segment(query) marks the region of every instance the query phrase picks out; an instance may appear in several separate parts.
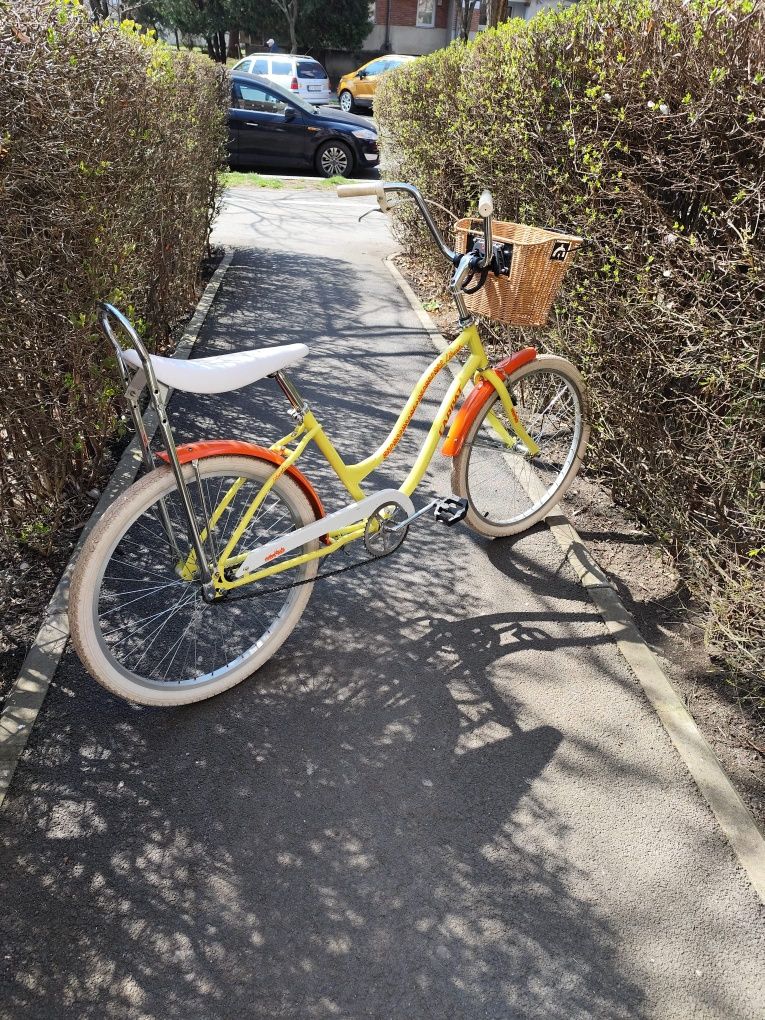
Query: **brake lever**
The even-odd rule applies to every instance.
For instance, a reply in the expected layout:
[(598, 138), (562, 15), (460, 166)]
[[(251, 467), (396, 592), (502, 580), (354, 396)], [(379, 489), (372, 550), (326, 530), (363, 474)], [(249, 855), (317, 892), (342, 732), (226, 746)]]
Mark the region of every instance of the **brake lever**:
[(379, 207), (372, 207), (360, 216), (358, 218), (358, 222), (360, 222), (367, 216), (373, 213), (384, 213), (383, 209)]

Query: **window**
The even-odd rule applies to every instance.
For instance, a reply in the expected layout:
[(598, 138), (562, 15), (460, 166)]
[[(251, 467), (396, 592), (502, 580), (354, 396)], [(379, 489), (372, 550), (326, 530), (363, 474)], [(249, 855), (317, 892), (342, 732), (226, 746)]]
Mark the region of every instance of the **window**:
[(257, 74), (268, 74), (268, 62), (267, 58), (258, 58), (253, 61), (252, 73)]
[(367, 77), (373, 77), (378, 75), (386, 69), (387, 62), (383, 57), (372, 62), (364, 69)]
[(326, 72), (322, 65), (315, 61), (299, 60), (297, 63), (297, 77), (303, 79), (324, 80), (328, 77)]
[(252, 61), (246, 60), (236, 66), (235, 70), (248, 73), (252, 72), (251, 71)]
[(272, 68), (271, 73), (274, 75), (292, 75), (293, 71), (292, 62), (285, 60), (272, 60)]
[(272, 114), (284, 114), (288, 104), (282, 101), (275, 95), (260, 86), (247, 84), (240, 82), (235, 82), (233, 88), (234, 108)]
[(416, 23), (418, 27), (434, 27), (435, 21), (435, 0), (417, 0)]

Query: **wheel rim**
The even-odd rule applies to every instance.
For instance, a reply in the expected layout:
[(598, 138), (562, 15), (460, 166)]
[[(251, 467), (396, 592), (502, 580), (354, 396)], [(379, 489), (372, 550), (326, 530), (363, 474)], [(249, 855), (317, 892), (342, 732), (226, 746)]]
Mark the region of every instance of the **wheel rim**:
[(340, 105), (342, 109), (346, 112), (350, 112), (351, 107), (352, 103), (352, 97), (348, 92), (344, 92), (340, 98)]
[[(552, 369), (530, 372), (509, 389), (519, 418), (531, 437), (540, 447), (540, 453), (531, 458), (521, 442), (517, 440), (499, 399), (493, 400), (470, 438), (467, 451), (466, 490), (473, 511), (484, 520), (499, 527), (512, 526), (534, 515), (547, 503), (551, 501), (569, 473), (579, 448), (583, 426), (581, 398), (574, 384), (562, 374)], [(510, 447), (501, 439), (491, 421), (492, 414), (514, 442)]]
[(320, 165), (323, 173), (328, 177), (337, 176), (339, 175), (344, 176), (349, 166), (349, 159), (345, 150), (339, 146), (333, 146), (331, 145), (324, 149), (320, 157)]
[[(146, 689), (197, 689), (214, 684), (255, 657), (280, 627), (301, 588), (294, 588), (257, 599), (205, 604), (198, 580), (182, 580), (161, 523), (160, 506), (164, 504), (181, 560), (188, 554), (189, 545), (178, 492), (174, 489), (140, 509), (120, 537), (112, 543), (96, 582), (91, 608), (93, 628), (102, 653), (125, 679)], [(264, 477), (243, 478), (233, 473), (206, 476), (200, 471), (203, 499), (195, 478), (187, 482), (198, 522), (210, 515), (240, 478), (241, 484), (206, 541), (205, 549), (213, 564), (263, 481)], [(299, 514), (283, 495), (273, 488), (245, 530), (236, 552), (301, 526)], [(289, 575), (289, 581), (302, 579), (304, 568)]]

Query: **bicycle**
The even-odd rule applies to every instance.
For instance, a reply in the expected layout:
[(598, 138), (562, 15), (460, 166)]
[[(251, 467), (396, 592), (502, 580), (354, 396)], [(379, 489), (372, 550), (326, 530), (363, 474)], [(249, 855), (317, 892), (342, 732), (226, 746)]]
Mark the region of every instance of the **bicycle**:
[[(526, 348), (491, 367), (464, 295), (476, 292), (467, 285), (506, 270), (507, 246), (493, 243), (491, 194), (483, 192), (478, 207), (483, 233), (463, 255), (450, 249), (441, 236), (419, 191), (408, 183), (374, 183), (339, 186), (339, 196), (372, 195), (386, 212), (390, 193), (411, 197), (444, 256), (454, 267), (450, 287), (459, 315), (461, 333), (422, 373), (390, 433), (374, 452), (356, 464), (346, 464), (285, 371), (308, 353), (306, 345), (296, 344), (184, 362), (150, 355), (129, 321), (113, 305), (101, 304), (101, 325), (115, 349), (146, 470), (115, 502), (93, 528), (79, 555), (71, 584), (70, 619), (74, 646), (91, 675), (110, 691), (133, 702), (148, 705), (181, 705), (211, 697), (246, 679), (275, 654), (302, 616), (322, 561), (352, 543), (363, 541), (368, 562), (396, 552), (414, 521), (430, 510), (447, 526), (463, 520), (479, 534), (493, 538), (518, 534), (544, 518), (563, 496), (580, 467), (589, 435), (588, 407), (581, 375), (567, 360)], [(289, 402), (296, 427), (268, 448), (243, 440), (199, 441), (176, 446), (167, 417), (168, 388), (204, 393), (231, 391), (271, 376)], [(431, 381), (462, 352), (464, 357), (431, 423), (425, 441), (401, 486), (366, 494), (361, 484), (395, 449)], [(317, 447), (352, 498), (346, 506), (327, 514), (313, 485), (296, 464), (310, 443)], [(416, 510), (411, 499), (446, 431), (442, 452), (452, 458), (452, 495)], [(158, 416), (165, 449), (154, 455), (144, 428), (138, 400), (144, 388)], [(133, 346), (121, 346), (112, 324), (122, 330)], [(452, 420), (458, 400), (472, 381), (471, 391)]]

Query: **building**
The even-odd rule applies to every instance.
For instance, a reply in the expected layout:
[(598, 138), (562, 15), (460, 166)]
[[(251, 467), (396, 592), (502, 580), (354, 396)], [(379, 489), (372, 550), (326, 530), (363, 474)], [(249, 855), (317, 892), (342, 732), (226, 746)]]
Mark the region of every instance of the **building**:
[[(418, 55), (431, 52), (447, 45), (459, 35), (459, 13), (462, 0), (376, 0), (370, 7), (370, 18), (375, 25), (364, 43), (364, 51), (372, 53), (391, 52)], [(508, 16), (529, 19), (542, 10), (561, 5), (569, 6), (574, 0), (518, 0), (508, 3)], [(484, 26), (486, 17), (486, 3), (481, 1), (473, 15), (471, 37)]]

